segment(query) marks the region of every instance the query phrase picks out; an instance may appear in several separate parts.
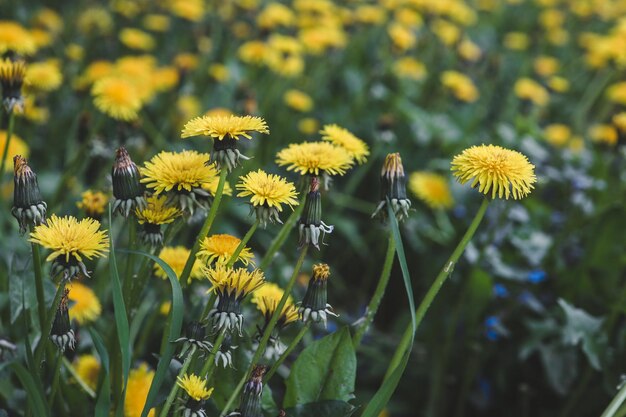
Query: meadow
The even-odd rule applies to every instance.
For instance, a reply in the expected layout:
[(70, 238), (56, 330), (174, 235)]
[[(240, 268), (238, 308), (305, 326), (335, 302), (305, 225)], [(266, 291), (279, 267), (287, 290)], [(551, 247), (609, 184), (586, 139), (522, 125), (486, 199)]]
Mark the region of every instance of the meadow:
[(626, 314), (626, 170), (626, 0), (154, 0), (72, 1), (62, 5), (40, 0), (0, 1), (0, 416), (366, 417), (441, 416), (625, 416)]

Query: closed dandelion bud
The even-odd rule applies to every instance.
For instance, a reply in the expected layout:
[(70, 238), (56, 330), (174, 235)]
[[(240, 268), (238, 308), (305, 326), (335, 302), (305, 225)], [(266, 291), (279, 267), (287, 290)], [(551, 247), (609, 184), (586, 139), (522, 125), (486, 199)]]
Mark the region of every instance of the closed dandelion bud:
[(141, 209), (146, 208), (146, 202), (143, 195), (143, 188), (140, 182), (140, 174), (137, 167), (130, 157), (127, 151), (124, 147), (119, 147), (116, 152), (116, 159), (112, 169), (112, 177), (114, 201), (113, 206), (113, 211), (118, 212), (125, 217), (128, 217), (132, 209), (136, 208)]
[(321, 199), (321, 194), (319, 190), (320, 181), (318, 177), (312, 177), (311, 181), (310, 190), (306, 197), (302, 217), (298, 220), (299, 236), (299, 246), (312, 245), (319, 250), (320, 235), (322, 235), (322, 244), (325, 233), (332, 233), (334, 226), (325, 224), (321, 219), (322, 214)]
[(17, 219), (20, 229), (20, 233), (25, 233), (27, 226), (30, 225), (35, 226), (46, 222), (46, 216), (47, 204), (43, 200), (41, 196), (36, 175), (28, 165), (26, 159), (19, 155), (17, 155), (13, 158), (14, 162), (14, 203), (11, 211), (13, 216)]
[(261, 400), (263, 389), (263, 376), (266, 371), (266, 367), (262, 365), (256, 365), (253, 370), (250, 378), (244, 387), (238, 415), (242, 417), (262, 417)]
[(69, 290), (65, 289), (55, 315), (50, 335), (51, 340), (63, 353), (68, 346), (72, 350), (74, 349), (76, 340), (74, 332), (70, 325), (70, 322), (68, 310), (68, 298)]
[(399, 153), (393, 153), (386, 156), (381, 173), (381, 200), (372, 216), (373, 217), (379, 215), (383, 220), (387, 218), (386, 204), (390, 204), (393, 212), (399, 222), (408, 217), (408, 211), (411, 206), (411, 201), (407, 198), (406, 185), (407, 180), (404, 171), (401, 158)]
[(215, 365), (219, 365), (221, 363), (224, 368), (228, 367), (232, 367), (232, 352), (239, 347), (234, 345), (232, 335), (227, 332), (222, 343), (219, 348), (214, 360), (215, 360)]
[(24, 98), (21, 91), (26, 71), (26, 66), (23, 60), (13, 60), (9, 58), (0, 59), (0, 84), (2, 87), (3, 104), (7, 112), (11, 113), (15, 110), (22, 112), (24, 108)]
[(326, 328), (328, 315), (337, 316), (332, 310), (332, 306), (327, 303), (327, 282), (330, 276), (330, 267), (326, 264), (317, 264), (313, 266), (313, 273), (309, 281), (308, 287), (302, 302), (301, 302), (298, 310), (302, 321), (322, 322)]

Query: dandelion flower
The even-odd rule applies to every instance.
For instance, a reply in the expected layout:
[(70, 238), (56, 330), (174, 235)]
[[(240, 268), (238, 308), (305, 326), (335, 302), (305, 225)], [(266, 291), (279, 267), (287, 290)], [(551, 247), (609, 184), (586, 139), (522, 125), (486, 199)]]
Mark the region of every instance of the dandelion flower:
[(69, 313), (70, 319), (75, 320), (80, 324), (86, 324), (94, 321), (101, 315), (101, 305), (99, 300), (94, 291), (90, 288), (75, 281), (71, 286), (68, 296), (70, 302)]
[(517, 80), (514, 86), (514, 92), (520, 99), (527, 100), (538, 106), (544, 106), (549, 102), (550, 98), (548, 91), (539, 83), (529, 78), (522, 78)]
[(243, 323), (243, 315), (241, 312), (241, 303), (248, 294), (252, 293), (264, 284), (265, 280), (263, 272), (258, 269), (250, 271), (244, 268), (239, 268), (235, 269), (226, 267), (222, 264), (218, 264), (212, 268), (203, 267), (202, 270), (205, 277), (211, 282), (212, 286), (211, 291), (218, 295), (218, 303), (217, 307), (211, 310), (209, 314), (215, 330), (228, 329), (236, 329), (241, 335)]
[(300, 203), (296, 200), (297, 194), (294, 184), (277, 175), (267, 173), (260, 169), (257, 171), (253, 171), (242, 177), (236, 187), (240, 191), (236, 196), (243, 197), (250, 196), (250, 203), (256, 213), (257, 218), (264, 228), (268, 221), (282, 223), (277, 213), (282, 212), (282, 205), (286, 204), (292, 207)]
[[(171, 267), (174, 272), (179, 279), (185, 267), (186, 263), (191, 251), (183, 246), (177, 246), (175, 247), (167, 246), (162, 248), (158, 256), (160, 258)], [(200, 263), (196, 261), (192, 267), (190, 278), (202, 278), (201, 266)], [(165, 280), (168, 278), (166, 273), (159, 265), (155, 263), (154, 270), (155, 275)]]
[(320, 132), (322, 139), (328, 141), (345, 149), (357, 163), (362, 164), (366, 161), (369, 154), (369, 149), (366, 143), (346, 129), (334, 124), (325, 125)]
[(614, 126), (606, 124), (596, 124), (591, 127), (589, 131), (589, 135), (592, 141), (596, 143), (607, 144), (605, 145), (613, 146), (617, 144), (618, 140), (618, 134), (617, 130)]
[(207, 381), (194, 374), (186, 375), (182, 377), (177, 377), (177, 383), (187, 394), (191, 398), (197, 401), (205, 400), (209, 398), (213, 392), (213, 388), (207, 390), (206, 383)]
[(149, 51), (155, 48), (155, 41), (153, 37), (147, 33), (141, 30), (133, 28), (125, 28), (120, 31), (119, 36), (120, 41), (127, 47), (131, 49), (139, 50), (144, 51)]
[(189, 150), (179, 152), (161, 152), (155, 156), (140, 169), (141, 173), (144, 177), (140, 181), (146, 184), (147, 188), (153, 189), (156, 195), (167, 194), (170, 202), (174, 202), (183, 211), (193, 214), (195, 205), (208, 210), (210, 206), (209, 193), (203, 187), (215, 179), (218, 175), (215, 165), (209, 163), (210, 155)]
[[(143, 363), (137, 368), (130, 371), (126, 389), (126, 396), (124, 404), (124, 417), (140, 417), (146, 402), (155, 372), (149, 369), (147, 364)], [(154, 417), (155, 413), (154, 408), (148, 413), (148, 417)]]
[(178, 208), (165, 205), (168, 197), (162, 196), (154, 195), (146, 199), (146, 207), (142, 209), (138, 208), (134, 211), (139, 223), (144, 226), (141, 233), (144, 243), (149, 244), (155, 247), (163, 245), (163, 234), (161, 230), (161, 225), (171, 223), (179, 216), (183, 214)]
[(103, 214), (108, 203), (109, 199), (107, 195), (99, 191), (87, 190), (81, 194), (81, 200), (77, 204), (77, 208), (84, 210), (87, 216), (95, 219), (99, 220)]
[(409, 177), (408, 187), (413, 194), (428, 205), (431, 209), (448, 209), (453, 206), (454, 201), (449, 188), (447, 179), (441, 175), (429, 172), (414, 172)]
[[(20, 137), (14, 133), (12, 133), (11, 137), (6, 154), (5, 165), (5, 172), (10, 172), (12, 168), (11, 169), (12, 162), (14, 155), (20, 155), (27, 159), (30, 152), (29, 148), (25, 141)], [(0, 130), (0, 150), (4, 149), (6, 145), (7, 135), (7, 131), (3, 130)]]
[(135, 85), (130, 80), (116, 76), (112, 76), (101, 79), (94, 84), (92, 91), (95, 106), (102, 112), (115, 119), (125, 121), (132, 121), (138, 118), (138, 113), (142, 106), (142, 102), (140, 93)]
[(91, 389), (96, 390), (98, 383), (98, 379), (101, 368), (100, 362), (98, 360), (94, 355), (88, 354), (84, 354), (77, 357), (72, 365), (80, 379), (88, 385)]
[(287, 166), (288, 171), (294, 171), (304, 175), (318, 175), (322, 174), (331, 175), (344, 175), (353, 164), (354, 160), (345, 149), (328, 142), (307, 142), (298, 144), (291, 144), (286, 148), (278, 152), (276, 161), (279, 166)]
[(26, 74), (26, 66), (24, 62), (20, 60), (14, 61), (10, 59), (0, 59), (0, 84), (2, 87), (2, 92), (3, 104), (7, 112), (12, 112), (14, 109), (20, 112), (24, 109), (24, 98), (22, 94), (22, 88)]
[(100, 222), (90, 218), (79, 220), (72, 216), (59, 217), (54, 214), (47, 220), (47, 224), (38, 225), (30, 235), (29, 241), (40, 245), (53, 251), (45, 260), (53, 261), (52, 268), (53, 275), (63, 271), (65, 279), (70, 279), (81, 273), (86, 276), (90, 276), (83, 262), (83, 257), (88, 259), (103, 257), (108, 250), (109, 240), (105, 230), (99, 230)]
[[(226, 264), (230, 259), (241, 242), (240, 238), (226, 234), (217, 234), (205, 238), (201, 243), (200, 248), (196, 256), (202, 260), (208, 265), (212, 265), (214, 261), (218, 264)], [(244, 246), (236, 260), (241, 262), (246, 266), (250, 263), (253, 255), (249, 247)]]
[(3, 55), (8, 52), (13, 52), (22, 55), (32, 55), (36, 50), (36, 44), (31, 34), (21, 25), (13, 21), (0, 21), (0, 55)]
[(441, 76), (441, 81), (444, 86), (453, 93), (456, 98), (464, 102), (475, 102), (479, 97), (479, 92), (471, 79), (466, 75), (456, 71), (444, 71)]
[(527, 196), (532, 191), (536, 178), (534, 171), (534, 167), (522, 153), (493, 145), (471, 146), (455, 157), (450, 165), (453, 174), (461, 184), (472, 181), (471, 187), (479, 186), (478, 191), (487, 195), (491, 194), (491, 198), (508, 198), (512, 195), (514, 199), (520, 199)]
[(59, 88), (63, 80), (63, 77), (59, 65), (60, 65), (58, 60), (48, 60), (48, 61), (33, 63), (28, 65), (25, 76), (25, 81), (28, 88), (44, 92), (50, 92)]
[(286, 91), (283, 97), (285, 104), (295, 110), (301, 112), (306, 112), (310, 111), (313, 107), (313, 101), (310, 96), (303, 92), (295, 89), (291, 89)]

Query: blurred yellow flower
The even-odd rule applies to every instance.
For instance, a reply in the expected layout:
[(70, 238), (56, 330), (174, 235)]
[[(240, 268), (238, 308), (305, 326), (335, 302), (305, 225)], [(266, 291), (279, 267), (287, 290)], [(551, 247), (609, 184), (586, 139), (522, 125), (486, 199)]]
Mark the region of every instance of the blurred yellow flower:
[(550, 89), (555, 92), (559, 93), (563, 93), (568, 91), (569, 89), (569, 81), (566, 79), (562, 77), (556, 76), (552, 76), (547, 80), (547, 84)]
[(27, 66), (26, 71), (25, 82), (28, 88), (39, 91), (48, 92), (53, 91), (59, 88), (63, 79), (60, 69), (60, 65), (59, 61), (54, 59), (41, 62), (32, 63)]
[(117, 120), (130, 121), (137, 119), (138, 113), (142, 106), (142, 102), (139, 92), (134, 84), (126, 78), (112, 76), (101, 79), (94, 84), (92, 90), (92, 94), (94, 97), (94, 104), (100, 111)]
[(166, 0), (163, 5), (167, 9), (177, 16), (190, 21), (196, 22), (200, 21), (203, 17), (205, 12), (205, 8), (203, 0)]
[(626, 105), (626, 82), (618, 82), (608, 87), (607, 92), (607, 96), (609, 100), (617, 104)]
[(283, 99), (286, 105), (295, 110), (302, 112), (306, 112), (310, 111), (313, 107), (313, 101), (310, 96), (300, 90), (290, 89), (285, 92)]
[(190, 53), (180, 53), (176, 55), (173, 62), (176, 67), (183, 71), (189, 71), (193, 70), (197, 67), (198, 63), (198, 56), (194, 54)]
[(258, 15), (256, 21), (259, 28), (269, 30), (279, 27), (292, 27), (295, 23), (295, 13), (288, 7), (279, 3), (269, 3)]
[(75, 320), (81, 325), (95, 321), (101, 315), (101, 305), (99, 300), (94, 291), (90, 288), (75, 281), (69, 287), (70, 291), (68, 297), (70, 301), (69, 316), (71, 320)]
[[(154, 371), (149, 370), (148, 365), (143, 362), (139, 367), (130, 371), (126, 389), (126, 395), (124, 405), (124, 417), (140, 417), (146, 402), (148, 393), (154, 377)], [(147, 417), (155, 417), (155, 410), (151, 409)]]
[(298, 130), (302, 133), (306, 135), (311, 135), (315, 133), (319, 130), (319, 122), (314, 118), (308, 117), (302, 119), (298, 121)]
[(615, 127), (622, 133), (626, 133), (626, 112), (621, 112), (617, 114), (615, 114), (612, 118), (612, 122)]
[(93, 218), (99, 218), (104, 212), (110, 198), (105, 194), (103, 192), (90, 190), (85, 190), (81, 195), (81, 200), (77, 204), (77, 208), (84, 210), (86, 215)]
[(84, 48), (78, 44), (74, 43), (71, 43), (66, 46), (65, 51), (65, 56), (69, 59), (73, 61), (80, 61), (83, 59), (84, 55)]
[(559, 70), (560, 64), (557, 58), (543, 55), (536, 58), (533, 63), (533, 68), (537, 74), (543, 77), (548, 77), (554, 75)]
[(444, 71), (441, 76), (441, 81), (444, 87), (450, 91), (459, 100), (466, 102), (473, 102), (477, 100), (480, 94), (472, 81), (468, 76), (456, 71)]
[(432, 209), (450, 209), (454, 204), (454, 200), (450, 191), (447, 179), (443, 176), (435, 173), (422, 171), (410, 173), (408, 184), (409, 190)]
[(239, 48), (237, 52), (239, 57), (244, 63), (260, 65), (265, 61), (268, 49), (267, 45), (261, 41), (249, 41), (242, 44)]
[(411, 29), (401, 24), (396, 22), (392, 22), (387, 28), (387, 32), (395, 47), (401, 51), (405, 51), (412, 48), (417, 42), (416, 36)]
[(346, 129), (335, 124), (330, 124), (324, 126), (320, 133), (323, 140), (328, 141), (345, 149), (358, 164), (362, 164), (366, 161), (369, 154), (369, 148), (365, 142)]
[(616, 145), (618, 140), (618, 133), (615, 127), (611, 125), (605, 124), (596, 124), (591, 127), (589, 131), (589, 136), (593, 142), (598, 143), (604, 144), (612, 146)]
[(161, 14), (149, 14), (144, 17), (142, 22), (145, 29), (157, 32), (166, 32), (170, 27), (170, 20), (169, 16)]
[(22, 26), (18, 23), (13, 21), (0, 20), (0, 55), (4, 55), (6, 52), (11, 51), (23, 55), (31, 55), (35, 53), (37, 48), (35, 41), (30, 33)]
[(442, 19), (438, 19), (433, 21), (431, 25), (431, 29), (435, 35), (439, 38), (444, 45), (448, 46), (452, 46), (459, 40), (461, 35), (461, 31), (458, 26), (454, 25), (454, 24)]
[[(158, 257), (164, 261), (167, 265), (171, 267), (174, 272), (179, 279), (185, 267), (188, 258), (191, 252), (190, 250), (183, 246), (166, 246), (161, 249)], [(197, 279), (202, 277), (201, 269), (201, 264), (196, 260), (193, 265), (190, 275), (190, 279)], [(168, 278), (166, 273), (156, 262), (154, 265), (154, 275), (165, 280)]]
[(404, 78), (415, 81), (419, 81), (424, 79), (427, 74), (426, 66), (421, 62), (411, 57), (403, 57), (398, 59), (394, 62), (392, 70), (399, 78)]
[(570, 128), (566, 125), (562, 124), (550, 124), (544, 128), (543, 133), (546, 140), (551, 144), (556, 147), (562, 147), (566, 145), (569, 141), (571, 137), (571, 132)]
[(230, 73), (228, 67), (224, 65), (219, 63), (215, 63), (210, 65), (208, 69), (208, 74), (214, 79), (218, 82), (222, 83), (228, 81), (230, 77)]
[(72, 365), (79, 377), (93, 390), (97, 389), (98, 379), (101, 367), (100, 363), (97, 358), (93, 355), (89, 354), (84, 354), (78, 356), (74, 361)]
[(80, 32), (84, 34), (104, 35), (112, 32), (114, 26), (113, 19), (109, 11), (104, 7), (98, 6), (94, 6), (83, 11), (78, 17), (76, 24)]
[(139, 50), (144, 51), (149, 51), (155, 48), (155, 41), (153, 37), (149, 34), (139, 29), (133, 28), (125, 28), (120, 31), (119, 36), (120, 41), (127, 47), (131, 49)]
[(530, 42), (527, 34), (520, 32), (510, 32), (505, 35), (503, 43), (506, 48), (511, 50), (522, 51), (526, 50), (528, 47)]
[(517, 80), (514, 86), (514, 90), (517, 97), (523, 100), (527, 100), (539, 106), (545, 106), (549, 101), (550, 97), (548, 92), (545, 88), (535, 81), (529, 78), (522, 78)]
[[(279, 306), (278, 305), (284, 294), (284, 290), (279, 286), (277, 284), (268, 282), (266, 283), (255, 291), (252, 296), (251, 302), (256, 305), (259, 310), (268, 321)], [(293, 302), (293, 298), (289, 295), (279, 317), (277, 325), (282, 328), (291, 323), (297, 321), (299, 317), (298, 310)]]
[(473, 42), (468, 38), (464, 38), (457, 47), (458, 52), (460, 57), (468, 61), (473, 62), (477, 61), (481, 56), (482, 52), (479, 46)]
[(372, 5), (364, 4), (359, 6), (355, 9), (354, 14), (355, 20), (360, 23), (374, 25), (378, 25), (383, 23), (386, 19), (386, 13), (385, 9), (376, 5)]
[[(30, 151), (29, 147), (21, 138), (14, 133), (12, 134), (5, 160), (5, 172), (9, 172), (13, 171), (13, 155), (20, 155), (24, 157), (24, 158), (28, 158)], [(7, 136), (7, 132), (4, 130), (0, 130), (0, 150), (4, 150), (6, 144)]]

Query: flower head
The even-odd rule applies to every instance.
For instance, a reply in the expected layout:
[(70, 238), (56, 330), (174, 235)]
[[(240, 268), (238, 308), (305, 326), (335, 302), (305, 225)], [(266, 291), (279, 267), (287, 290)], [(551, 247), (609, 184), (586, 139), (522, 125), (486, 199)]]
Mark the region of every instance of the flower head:
[[(279, 303), (284, 294), (284, 290), (274, 283), (267, 283), (254, 292), (251, 300), (257, 307), (263, 315), (266, 321), (269, 322), (269, 321), (276, 310)], [(277, 323), (278, 328), (282, 328), (298, 319), (298, 312), (290, 295), (282, 310)]]
[(144, 243), (154, 246), (159, 246), (163, 244), (163, 234), (161, 230), (161, 225), (173, 222), (179, 216), (183, 214), (178, 208), (165, 205), (168, 197), (164, 196), (153, 195), (146, 199), (146, 207), (142, 209), (135, 209), (135, 213), (137, 220), (143, 227), (141, 233)]
[(95, 219), (99, 219), (103, 215), (104, 211), (109, 199), (107, 195), (99, 191), (87, 190), (81, 194), (82, 200), (76, 204), (78, 208), (84, 210), (87, 216)]
[(381, 172), (381, 199), (372, 217), (379, 215), (384, 221), (387, 217), (387, 212), (385, 208), (388, 203), (390, 204), (393, 212), (397, 220), (401, 221), (408, 217), (408, 211), (411, 206), (411, 201), (407, 198), (406, 189), (406, 178), (401, 157), (399, 153), (391, 153), (386, 156)]
[(50, 338), (62, 353), (68, 347), (72, 350), (74, 349), (76, 340), (74, 331), (71, 327), (68, 311), (68, 294), (69, 290), (65, 289), (62, 296), (53, 321), (52, 328), (50, 332)]
[[(204, 261), (207, 265), (211, 265), (214, 261), (218, 264), (226, 264), (234, 253), (241, 241), (240, 239), (234, 236), (226, 234), (217, 234), (205, 238), (201, 243), (200, 248), (196, 256)], [(250, 263), (253, 255), (249, 247), (244, 246), (237, 257), (237, 261), (241, 261), (246, 266)]]
[(520, 199), (527, 196), (532, 191), (536, 178), (534, 171), (534, 167), (522, 153), (493, 145), (471, 146), (455, 157), (451, 164), (452, 173), (462, 185), (472, 179), (471, 187), (479, 186), (479, 192), (489, 195), (491, 192), (491, 198), (508, 198), (512, 195), (514, 199)]
[[(147, 364), (143, 363), (138, 368), (131, 370), (129, 376), (127, 384), (125, 401), (124, 404), (124, 417), (140, 417), (146, 402), (148, 394), (155, 372), (149, 369)], [(155, 414), (154, 410), (151, 410), (147, 417), (153, 417)]]
[(57, 89), (62, 85), (63, 77), (60, 68), (60, 63), (56, 60), (48, 60), (48, 61), (33, 63), (28, 65), (25, 76), (25, 82), (28, 89), (31, 89), (44, 92), (49, 92)]
[(59, 217), (53, 214), (48, 220), (46, 224), (40, 224), (31, 232), (29, 241), (39, 244), (53, 251), (45, 260), (53, 262), (52, 273), (64, 272), (65, 278), (69, 279), (80, 273), (89, 276), (83, 261), (83, 257), (90, 259), (104, 256), (108, 249), (109, 239), (105, 230), (99, 230), (100, 222), (90, 218), (79, 220), (72, 216)]
[(327, 303), (327, 282), (330, 276), (330, 267), (326, 264), (321, 263), (313, 266), (313, 273), (309, 281), (309, 284), (303, 300), (299, 305), (299, 313), (303, 321), (323, 322), (324, 326), (326, 326), (328, 315), (338, 316), (332, 310), (332, 306)]
[(322, 135), (322, 139), (344, 148), (357, 163), (362, 164), (366, 161), (369, 154), (369, 148), (365, 142), (357, 137), (346, 129), (334, 124), (324, 126), (320, 133)]
[(13, 21), (0, 21), (0, 55), (3, 55), (8, 52), (26, 55), (31, 55), (37, 50), (33, 36), (21, 25)]
[(319, 250), (319, 244), (323, 239), (326, 233), (332, 233), (334, 226), (325, 224), (321, 218), (322, 214), (321, 195), (319, 188), (319, 177), (312, 177), (309, 191), (305, 197), (305, 201), (302, 215), (298, 221), (299, 237), (299, 246), (311, 245)]
[(296, 200), (297, 194), (294, 184), (277, 175), (267, 173), (260, 169), (257, 171), (253, 171), (242, 177), (236, 187), (241, 192), (237, 193), (239, 197), (245, 197), (250, 196), (250, 204), (256, 212), (257, 217), (260, 221), (262, 226), (265, 227), (268, 221), (281, 223), (278, 213), (282, 211), (282, 205), (286, 204), (292, 207), (300, 203)]
[(75, 320), (80, 324), (83, 324), (95, 321), (101, 315), (101, 305), (99, 300), (94, 291), (90, 288), (75, 281), (71, 286), (68, 296), (70, 302), (69, 313), (70, 319)]
[(240, 116), (231, 115), (227, 116), (219, 116), (215, 117), (205, 116), (197, 117), (187, 122), (182, 131), (181, 136), (183, 138), (198, 136), (209, 136), (221, 141), (227, 138), (238, 140), (241, 136), (248, 139), (252, 139), (250, 132), (256, 132), (269, 134), (269, 129), (263, 118), (251, 116)]
[(101, 367), (100, 363), (97, 358), (93, 355), (89, 354), (84, 354), (79, 356), (74, 360), (73, 367), (79, 377), (91, 388), (95, 390), (97, 388), (98, 380), (99, 375)]
[(5, 59), (0, 59), (0, 84), (2, 87), (2, 91), (3, 103), (7, 112), (11, 113), (14, 109), (20, 112), (24, 109), (24, 98), (22, 94), (22, 88), (26, 74), (26, 67), (24, 61), (20, 60), (15, 61), (7, 58)]
[(102, 112), (115, 119), (125, 121), (132, 121), (137, 119), (139, 111), (143, 105), (140, 93), (134, 83), (129, 79), (118, 76), (110, 76), (101, 79), (94, 84), (92, 90), (95, 106)]
[(430, 172), (415, 172), (410, 175), (408, 185), (411, 192), (433, 209), (448, 209), (453, 206), (454, 200), (450, 191), (446, 178), (438, 174)]
[(116, 158), (111, 172), (114, 198), (112, 210), (119, 213), (127, 218), (134, 208), (145, 209), (146, 203), (143, 193), (143, 188), (140, 182), (140, 174), (139, 170), (124, 147), (121, 147), (116, 150)]
[(25, 233), (28, 225), (36, 226), (45, 223), (47, 209), (47, 205), (41, 196), (36, 175), (28, 165), (26, 159), (17, 154), (14, 158), (14, 201), (11, 213), (17, 220), (22, 234)]
[(209, 164), (210, 155), (189, 150), (179, 152), (161, 152), (148, 161), (140, 170), (144, 177), (140, 181), (146, 184), (146, 187), (153, 189), (156, 195), (167, 193), (169, 198), (169, 202), (176, 202), (180, 209), (192, 213), (195, 205), (208, 210), (210, 194), (202, 187), (209, 185), (218, 175), (215, 165)]
[(307, 142), (298, 144), (291, 144), (286, 148), (278, 152), (276, 161), (279, 166), (287, 166), (288, 171), (292, 170), (304, 175), (310, 174), (315, 175), (325, 174), (332, 175), (344, 175), (353, 164), (353, 159), (345, 149), (328, 142)]
[[(190, 250), (182, 246), (173, 247), (167, 246), (162, 248), (158, 256), (171, 267), (179, 279), (185, 267), (186, 261), (190, 254)], [(201, 268), (200, 270), (201, 265), (196, 261), (192, 267), (190, 278), (202, 278)], [(159, 265), (155, 263), (154, 268), (154, 272), (156, 276), (164, 279), (168, 278), (166, 273)]]
[(182, 377), (177, 377), (177, 383), (187, 394), (191, 398), (197, 401), (207, 400), (211, 395), (213, 391), (213, 388), (207, 389), (206, 385), (207, 381), (194, 374), (189, 375), (187, 374)]

